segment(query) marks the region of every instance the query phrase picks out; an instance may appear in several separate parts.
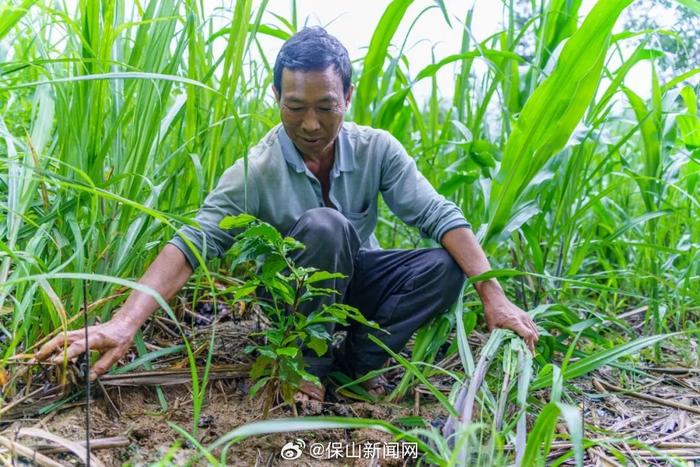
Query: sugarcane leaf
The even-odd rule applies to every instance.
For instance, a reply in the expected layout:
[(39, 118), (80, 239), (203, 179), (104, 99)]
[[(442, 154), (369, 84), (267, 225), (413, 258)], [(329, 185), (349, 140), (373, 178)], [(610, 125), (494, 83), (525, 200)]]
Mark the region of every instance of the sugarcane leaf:
[(631, 0), (598, 1), (581, 26), (568, 40), (563, 48), (553, 71), (536, 89), (525, 104), (506, 143), (502, 164), (491, 190), (489, 223), (485, 240), (491, 246), (509, 222), (515, 207), (529, 183), (549, 159), (565, 145), (593, 97), (597, 88), (610, 40), (613, 26), (621, 12), (630, 4)]
[(691, 10), (697, 14), (700, 15), (700, 1), (696, 0), (676, 0), (677, 2), (678, 3), (682, 5)]
[(527, 446), (520, 465), (528, 466), (545, 465), (545, 457), (549, 452), (557, 422), (560, 415), (565, 421), (570, 431), (575, 457), (576, 465), (583, 466), (583, 437), (581, 416), (578, 410), (574, 407), (566, 404), (558, 403), (548, 403), (542, 410), (537, 418), (533, 427), (527, 439)]
[(370, 109), (371, 103), (377, 95), (379, 79), (390, 43), (408, 7), (412, 4), (414, 0), (393, 0), (387, 7), (374, 30), (367, 54), (364, 60), (362, 74), (359, 81), (355, 98), (354, 111), (354, 120), (361, 125), (369, 123)]
[(434, 385), (430, 383), (422, 372), (411, 362), (399, 354), (393, 351), (380, 340), (370, 333), (366, 336), (373, 342), (387, 352), (392, 357), (409, 371), (426, 386), (447, 411), (456, 416), (457, 413), (452, 405), (449, 401)]
[[(632, 355), (649, 346), (675, 335), (679, 333), (672, 333), (643, 337), (630, 342), (588, 355), (573, 363), (570, 363), (562, 373), (561, 380), (564, 382), (587, 374), (605, 365), (609, 364), (627, 356)], [(551, 367), (549, 371), (541, 372), (530, 385), (534, 391), (552, 385)]]

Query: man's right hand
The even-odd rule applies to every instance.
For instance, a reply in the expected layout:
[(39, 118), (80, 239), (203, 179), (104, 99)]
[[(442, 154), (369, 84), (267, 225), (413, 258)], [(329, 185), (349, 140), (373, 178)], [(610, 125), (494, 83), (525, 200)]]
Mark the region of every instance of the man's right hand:
[[(102, 324), (88, 327), (88, 340), (90, 349), (98, 350), (102, 356), (92, 367), (89, 377), (92, 381), (112, 367), (128, 350), (138, 329), (159, 306), (155, 299), (148, 294), (135, 289), (109, 322)], [(178, 247), (168, 244), (163, 249), (139, 281), (139, 283), (151, 288), (167, 301), (173, 298), (186, 282), (192, 273), (192, 269), (184, 254)], [(73, 360), (86, 351), (85, 338), (85, 330), (81, 329), (58, 335), (44, 345), (36, 355), (37, 361), (45, 360), (51, 356), (51, 363), (62, 363), (64, 359)], [(67, 352), (63, 354), (64, 347)]]
[[(89, 379), (94, 380), (100, 375), (104, 373), (127, 352), (139, 327), (124, 319), (115, 318), (103, 324), (91, 326), (87, 328), (89, 348), (100, 352), (101, 357), (91, 368)], [(43, 345), (36, 355), (37, 360), (42, 361), (52, 356), (51, 363), (59, 364), (65, 360), (73, 360), (85, 352), (85, 330), (81, 329), (65, 333), (61, 333)], [(65, 357), (62, 351), (65, 347)]]

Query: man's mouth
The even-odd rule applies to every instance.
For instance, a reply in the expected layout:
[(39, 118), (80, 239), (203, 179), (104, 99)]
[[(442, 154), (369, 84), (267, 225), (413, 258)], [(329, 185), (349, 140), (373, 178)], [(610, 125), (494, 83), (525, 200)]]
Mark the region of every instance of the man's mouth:
[(314, 144), (320, 141), (320, 138), (313, 138), (301, 137), (301, 139), (310, 144)]

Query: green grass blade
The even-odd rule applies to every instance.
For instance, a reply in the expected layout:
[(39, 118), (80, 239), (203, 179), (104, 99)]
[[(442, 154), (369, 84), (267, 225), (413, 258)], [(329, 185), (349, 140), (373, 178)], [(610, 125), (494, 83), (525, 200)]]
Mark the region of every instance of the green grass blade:
[(405, 367), (407, 371), (409, 371), (419, 380), (424, 384), (442, 405), (451, 415), (456, 416), (458, 415), (455, 409), (449, 401), (435, 386), (430, 383), (422, 372), (418, 368), (405, 358), (390, 349), (380, 340), (371, 334), (367, 334), (369, 339), (384, 350), (399, 363)]
[(311, 431), (343, 428), (348, 429), (372, 429), (382, 431), (409, 442), (415, 442), (421, 451), (427, 454), (428, 460), (439, 465), (444, 465), (444, 461), (434, 454), (431, 448), (420, 439), (388, 422), (372, 419), (341, 417), (300, 417), (252, 422), (237, 428), (219, 438), (207, 447), (210, 451), (242, 440), (249, 437), (265, 434), (294, 432), (299, 431)]
[(696, 0), (676, 0), (676, 2), (682, 5), (696, 13), (696, 14), (700, 15), (700, 1)]
[(372, 104), (377, 94), (379, 80), (390, 43), (402, 19), (413, 0), (393, 0), (387, 7), (380, 20), (371, 39), (368, 51), (363, 63), (363, 70), (357, 87), (357, 91), (354, 98), (353, 109), (354, 120), (359, 124), (369, 124)]
[(533, 428), (528, 437), (527, 446), (521, 463), (516, 465), (531, 466), (542, 466), (546, 465), (546, 457), (549, 452), (553, 438), (554, 432), (559, 416), (563, 417), (570, 431), (577, 466), (583, 466), (583, 439), (582, 420), (579, 411), (574, 407), (566, 404), (556, 403), (549, 403), (542, 410), (536, 420)]
[[(589, 355), (573, 363), (570, 363), (562, 373), (562, 380), (565, 382), (571, 379), (582, 376), (593, 371), (602, 366), (616, 361), (626, 356), (631, 355), (649, 346), (675, 335), (679, 335), (679, 333), (664, 334), (639, 338), (640, 339)], [(531, 387), (534, 391), (552, 385), (552, 377), (549, 371), (545, 373), (538, 375), (532, 383)]]
[(622, 10), (630, 4), (632, 0), (605, 0), (597, 3), (580, 28), (565, 44), (552, 74), (544, 80), (527, 101), (515, 125), (504, 150), (502, 165), (492, 187), (489, 224), (485, 240), (487, 244), (493, 244), (509, 222), (525, 189), (548, 160), (565, 145), (593, 97), (598, 85), (613, 27)]
[(2, 40), (10, 31), (27, 13), (32, 5), (36, 3), (36, 0), (25, 0), (18, 6), (5, 5), (0, 11), (0, 40)]

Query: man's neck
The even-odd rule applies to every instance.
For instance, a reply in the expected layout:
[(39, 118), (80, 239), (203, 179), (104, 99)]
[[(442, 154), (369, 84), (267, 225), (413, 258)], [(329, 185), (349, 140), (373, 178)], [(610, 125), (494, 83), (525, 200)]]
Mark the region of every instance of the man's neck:
[(313, 157), (307, 156), (306, 155), (302, 156), (305, 164), (314, 175), (318, 176), (322, 174), (329, 173), (333, 165), (334, 161), (334, 154), (332, 151), (328, 154), (324, 154)]
[(330, 199), (330, 184), (331, 186), (330, 174), (334, 161), (334, 154), (333, 145), (330, 151), (317, 157), (312, 157), (302, 156), (306, 165), (309, 170), (316, 178), (320, 182), (322, 190), (322, 194), (325, 206), (333, 208), (336, 208)]
[(307, 165), (311, 164), (317, 167), (326, 166), (332, 166), (334, 158), (335, 146), (334, 142), (330, 147), (323, 151), (324, 152), (314, 154), (302, 153), (299, 151), (304, 161)]

